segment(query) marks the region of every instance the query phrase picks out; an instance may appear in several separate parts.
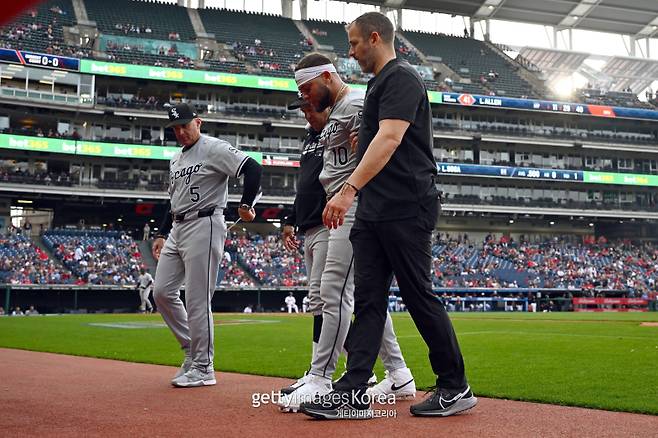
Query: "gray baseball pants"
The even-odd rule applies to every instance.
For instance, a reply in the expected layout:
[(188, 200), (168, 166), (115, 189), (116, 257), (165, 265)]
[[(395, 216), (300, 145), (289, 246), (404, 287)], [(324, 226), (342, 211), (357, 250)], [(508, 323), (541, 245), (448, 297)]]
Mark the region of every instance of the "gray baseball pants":
[[(354, 222), (357, 203), (356, 201), (346, 214), (343, 225), (334, 230), (328, 230), (329, 236), (326, 260), (320, 283), (320, 297), (322, 301), (322, 327), (319, 341), (312, 359), (310, 374), (331, 378), (335, 371), (339, 355), (343, 348), (350, 326), (354, 305), (354, 295), (353, 258), (352, 247), (349, 237), (352, 226)], [(393, 327), (390, 313), (387, 318), (380, 351), (380, 356), (385, 367), (389, 371), (406, 367)]]
[(150, 287), (142, 289), (139, 290), (140, 296), (140, 300), (141, 300), (139, 309), (142, 311), (147, 310), (152, 311), (153, 307), (149, 299), (149, 296), (151, 292), (152, 288), (152, 287), (148, 286)]
[[(192, 357), (192, 366), (205, 371), (213, 370), (214, 344), (214, 329), (211, 302), (214, 293), (220, 262), (224, 252), (224, 244), (226, 237), (226, 227), (222, 210), (217, 208), (212, 216), (193, 219), (187, 221), (175, 222), (162, 250), (158, 264), (154, 281), (154, 299), (163, 318), (186, 353)], [(185, 283), (185, 307), (181, 301), (179, 289)]]

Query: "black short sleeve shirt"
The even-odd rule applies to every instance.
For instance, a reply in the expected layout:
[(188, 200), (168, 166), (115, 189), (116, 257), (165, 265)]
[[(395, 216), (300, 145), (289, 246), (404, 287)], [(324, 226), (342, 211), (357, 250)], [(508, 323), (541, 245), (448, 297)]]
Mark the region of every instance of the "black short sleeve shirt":
[(401, 143), (383, 169), (361, 189), (356, 215), (360, 219), (373, 222), (406, 219), (428, 213), (428, 206), (434, 205), (439, 193), (435, 185), (437, 171), (432, 152), (433, 139), (431, 110), (425, 86), (418, 72), (406, 61), (397, 58), (387, 63), (377, 76), (369, 81), (364, 104), (362, 121), (359, 131), (357, 156), (360, 161), (379, 129), (379, 121), (389, 119), (405, 120), (410, 123)]

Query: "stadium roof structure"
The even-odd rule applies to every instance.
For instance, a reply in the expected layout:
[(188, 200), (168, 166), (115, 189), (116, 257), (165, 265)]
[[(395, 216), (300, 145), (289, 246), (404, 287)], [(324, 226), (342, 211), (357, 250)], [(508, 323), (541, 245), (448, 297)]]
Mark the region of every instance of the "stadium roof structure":
[(579, 52), (540, 48), (524, 47), (519, 52), (521, 56), (536, 66), (542, 71), (547, 82), (552, 82), (562, 77), (569, 76), (579, 70), (584, 61), (590, 57), (590, 54)]
[(475, 19), (494, 19), (553, 26), (559, 29), (577, 29), (631, 35), (639, 39), (654, 37), (658, 32), (658, 1), (654, 0), (358, 0), (359, 3), (370, 4), (393, 9), (401, 8), (466, 16)]

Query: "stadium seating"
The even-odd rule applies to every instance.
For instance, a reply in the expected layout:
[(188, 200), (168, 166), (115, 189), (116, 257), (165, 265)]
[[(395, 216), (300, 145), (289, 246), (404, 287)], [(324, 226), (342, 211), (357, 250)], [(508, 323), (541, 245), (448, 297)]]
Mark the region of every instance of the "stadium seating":
[(75, 278), (70, 271), (57, 266), (54, 261), (49, 259), (48, 255), (39, 248), (26, 236), (19, 234), (12, 234), (8, 235), (0, 234), (0, 283), (19, 284), (69, 284), (74, 282)]
[(293, 72), (291, 66), (297, 63), (302, 56), (310, 49), (305, 38), (296, 27), (292, 20), (277, 16), (213, 9), (200, 9), (199, 14), (207, 32), (214, 34), (217, 41), (229, 45), (238, 59), (247, 61), (260, 70), (261, 74), (266, 76), (293, 77)]
[(0, 47), (29, 50), (38, 52), (65, 56), (88, 57), (90, 53), (86, 48), (70, 46), (64, 43), (63, 26), (74, 26), (77, 22), (71, 0), (50, 0), (39, 3), (17, 18), (10, 24), (0, 28)]
[(257, 234), (251, 235), (241, 235), (232, 234), (226, 242), (226, 248), (236, 254), (239, 262), (261, 285), (274, 286), (300, 286), (306, 284), (306, 273), (302, 257), (299, 253), (292, 253), (284, 249), (279, 236), (275, 235), (261, 236)]
[[(114, 0), (110, 2), (102, 0), (85, 0), (86, 9), (90, 20), (95, 21), (101, 33), (123, 35), (133, 37), (166, 40), (173, 39), (183, 41), (191, 41), (197, 38), (187, 12), (186, 8), (166, 3), (138, 2), (127, 0)], [(173, 37), (172, 32), (178, 35), (178, 39)]]
[[(427, 55), (441, 60), (460, 76), (470, 78), (473, 84), (476, 84), (489, 93), (514, 97), (525, 96), (534, 96), (534, 92), (531, 86), (515, 72), (521, 67), (505, 59), (494, 52), (483, 42), (475, 39), (457, 37), (439, 34), (430, 34), (418, 32), (404, 31), (404, 36), (417, 48)], [(467, 88), (462, 91), (471, 91)]]
[(221, 263), (216, 285), (219, 287), (254, 287), (256, 284), (252, 277), (250, 277), (238, 263), (236, 258), (235, 251), (234, 253), (227, 251)]
[(54, 230), (46, 232), (43, 236), (43, 242), (63, 264), (73, 272), (78, 278), (78, 282), (84, 284), (121, 285), (134, 285), (139, 275), (139, 270), (142, 266), (142, 259), (136, 242), (128, 236), (117, 232), (107, 233), (96, 231)]
[(629, 296), (638, 295), (644, 291), (653, 289), (658, 279), (657, 246), (653, 243), (607, 242), (603, 239), (597, 244), (578, 243), (575, 238), (559, 237), (534, 243), (513, 241), (505, 237), (496, 240), (490, 235), (484, 243), (479, 244), (442, 237), (433, 248), (433, 282), (436, 287), (538, 287), (570, 290), (579, 289), (590, 290), (596, 288), (614, 290), (625, 290)]
[[(658, 279), (658, 244), (652, 242), (608, 241), (601, 236), (598, 241), (585, 243), (574, 236), (559, 236), (531, 242), (526, 240), (516, 241), (506, 236), (498, 237), (489, 234), (482, 242), (474, 242), (462, 237), (457, 238), (441, 233), (432, 247), (432, 272), (433, 286), (441, 288), (543, 288), (567, 291), (580, 290), (607, 290), (622, 291), (631, 298), (655, 289)], [(72, 283), (81, 284), (134, 285), (142, 262), (135, 241), (121, 233), (87, 230), (55, 230), (44, 233), (43, 241), (69, 270), (58, 266), (26, 237), (19, 234), (5, 236), (0, 234), (0, 282), (31, 284)], [(224, 256), (217, 281), (218, 287), (252, 287), (257, 286), (290, 287), (307, 285), (307, 276), (301, 254), (285, 251), (278, 235), (241, 234), (231, 233), (226, 241)]]
[(329, 46), (333, 48), (333, 52), (339, 57), (347, 58), (349, 51), (349, 45), (344, 23), (331, 22), (316, 20), (306, 20), (304, 23), (317, 42), (323, 46)]

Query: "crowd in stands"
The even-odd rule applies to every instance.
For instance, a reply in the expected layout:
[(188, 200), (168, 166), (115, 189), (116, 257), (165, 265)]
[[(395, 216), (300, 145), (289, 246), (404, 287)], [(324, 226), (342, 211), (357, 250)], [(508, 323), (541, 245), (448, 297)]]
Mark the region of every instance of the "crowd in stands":
[(59, 4), (44, 4), (36, 8), (32, 8), (9, 25), (0, 28), (0, 46), (10, 49), (31, 50), (53, 55), (83, 58), (91, 57), (91, 50), (87, 47), (71, 46), (64, 43), (62, 25), (71, 25), (76, 20)]
[(217, 284), (221, 287), (254, 287), (256, 284), (253, 278), (249, 276), (241, 266), (237, 263), (235, 252), (225, 251), (224, 257), (221, 262), (219, 275)]
[[(658, 281), (658, 246), (656, 242), (609, 241), (604, 237), (561, 236), (532, 240), (521, 237), (517, 240), (508, 236), (487, 235), (482, 242), (474, 242), (466, 234), (452, 235), (439, 233), (432, 248), (433, 260), (432, 276), (434, 288), (539, 288), (563, 291), (565, 297), (576, 291), (591, 295), (608, 291), (620, 292), (629, 297), (650, 297), (654, 295)], [(48, 257), (26, 234), (13, 229), (6, 234), (0, 234), (0, 282), (15, 284), (65, 284), (134, 285), (143, 263), (136, 241), (122, 232), (46, 231), (42, 240), (63, 266)], [(277, 233), (266, 235), (231, 232), (227, 238), (217, 283), (221, 287), (252, 287), (260, 285), (278, 287), (306, 286), (307, 280), (302, 254), (285, 250)]]
[(18, 232), (13, 226), (8, 234), (0, 234), (0, 282), (12, 284), (72, 284), (76, 279), (69, 270), (57, 265), (46, 253), (33, 243), (29, 237)]
[(236, 254), (239, 262), (260, 284), (271, 286), (298, 286), (305, 285), (307, 278), (302, 255), (297, 252), (293, 253), (285, 250), (281, 242), (280, 237), (275, 234), (264, 236), (257, 234), (246, 234), (240, 235), (232, 233), (226, 241), (225, 247)]
[(572, 290), (579, 289), (590, 291), (595, 289), (614, 290), (624, 290), (630, 297), (641, 296), (649, 291), (654, 291), (658, 280), (658, 245), (651, 242), (607, 241), (604, 236), (595, 241), (578, 242), (574, 237), (557, 237), (536, 242), (530, 242), (523, 239), (518, 242), (506, 236), (498, 238), (489, 234), (483, 243), (472, 242), (462, 237), (454, 238), (441, 234), (433, 248), (433, 282), (436, 287), (476, 287), (499, 288), (535, 287)]
[(142, 258), (137, 244), (128, 234), (94, 236), (61, 234), (51, 230), (43, 235), (44, 242), (58, 259), (77, 276), (76, 284), (115, 285), (132, 285), (136, 283), (142, 263)]

